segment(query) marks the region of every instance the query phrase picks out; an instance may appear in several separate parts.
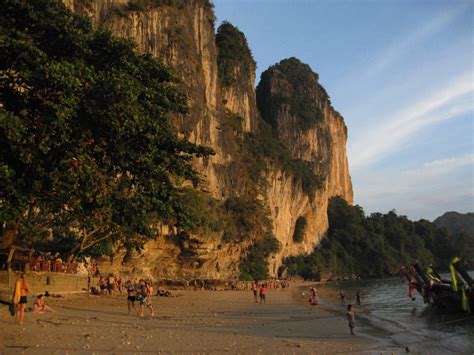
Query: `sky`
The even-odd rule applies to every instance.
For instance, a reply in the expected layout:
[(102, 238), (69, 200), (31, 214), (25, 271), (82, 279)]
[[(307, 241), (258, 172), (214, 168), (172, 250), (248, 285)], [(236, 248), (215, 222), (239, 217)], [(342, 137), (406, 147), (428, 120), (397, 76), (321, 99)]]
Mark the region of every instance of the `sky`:
[(319, 74), (321, 84), (325, 87), (336, 110), (342, 114), (348, 127), (348, 139), (347, 148), (354, 191), (354, 203), (362, 206), (367, 214), (393, 210), (414, 220), (423, 218), (432, 220), (447, 211), (474, 212), (474, 1), (458, 0), (370, 0), (214, 0), (218, 26), (224, 19), (238, 27), (245, 34), (257, 65), (257, 83), (263, 70), (285, 58), (296, 57), (308, 64)]

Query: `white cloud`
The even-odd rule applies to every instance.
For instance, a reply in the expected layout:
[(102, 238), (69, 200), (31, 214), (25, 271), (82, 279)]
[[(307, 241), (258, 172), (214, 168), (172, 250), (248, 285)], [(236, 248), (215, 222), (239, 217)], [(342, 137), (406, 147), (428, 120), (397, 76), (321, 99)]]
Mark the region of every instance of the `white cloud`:
[(395, 151), (420, 129), (474, 111), (474, 104), (473, 100), (474, 88), (471, 70), (467, 70), (450, 83), (439, 83), (442, 88), (421, 99), (406, 109), (391, 114), (387, 117), (381, 117), (378, 124), (353, 137), (349, 147), (350, 162), (353, 169), (359, 169), (375, 163)]
[(373, 63), (368, 69), (365, 74), (365, 78), (376, 76), (391, 66), (399, 59), (403, 57), (413, 48), (428, 38), (438, 33), (456, 19), (461, 13), (467, 9), (468, 5), (467, 2), (458, 6), (451, 7), (448, 11), (442, 11), (430, 21), (424, 23), (419, 27), (409, 32), (403, 37), (398, 39), (390, 46), (382, 50)]

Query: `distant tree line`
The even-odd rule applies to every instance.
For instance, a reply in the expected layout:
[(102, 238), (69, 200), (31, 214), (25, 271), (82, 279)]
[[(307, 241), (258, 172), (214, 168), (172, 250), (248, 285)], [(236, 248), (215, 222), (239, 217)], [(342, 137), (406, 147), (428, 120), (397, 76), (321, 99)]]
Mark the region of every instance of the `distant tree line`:
[(361, 207), (348, 205), (346, 201), (340, 198), (334, 198), (330, 201), (328, 210), (329, 226), (327, 236), (315, 250), (310, 255), (287, 258), (284, 263), (288, 268), (288, 272), (293, 275), (300, 275), (305, 278), (316, 279), (320, 277), (322, 273), (330, 273), (341, 276), (349, 276), (353, 274), (363, 277), (374, 277), (395, 274), (401, 265), (409, 265), (416, 259), (422, 266), (427, 266), (432, 263), (441, 271), (447, 270), (450, 260), (457, 255), (462, 257), (468, 268), (474, 268), (474, 236), (463, 233), (459, 234), (450, 234), (447, 229), (437, 227), (432, 223), (426, 220), (410, 221), (407, 217), (398, 215), (393, 210), (386, 214), (376, 213), (366, 217)]

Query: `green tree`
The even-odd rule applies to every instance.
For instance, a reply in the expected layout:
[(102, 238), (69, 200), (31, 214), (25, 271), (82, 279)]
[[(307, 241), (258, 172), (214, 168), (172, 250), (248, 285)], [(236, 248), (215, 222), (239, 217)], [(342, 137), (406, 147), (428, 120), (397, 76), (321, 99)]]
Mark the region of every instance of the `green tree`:
[(88, 21), (72, 13), (58, 0), (4, 0), (0, 20), (0, 177), (0, 226), (3, 240), (13, 230), (20, 230), (24, 239), (44, 238), (45, 229), (70, 242), (71, 255), (83, 252), (107, 240), (117, 240), (126, 246), (139, 245), (154, 234), (151, 223), (160, 219), (186, 225), (188, 216), (180, 198), (181, 192), (174, 182), (180, 179), (198, 183), (199, 179), (190, 164), (191, 157), (211, 154), (210, 150), (176, 138), (172, 133), (167, 115), (171, 112), (186, 112), (186, 98), (174, 89), (175, 78), (167, 69), (149, 55), (137, 55), (131, 42), (114, 38), (110, 33), (94, 31)]

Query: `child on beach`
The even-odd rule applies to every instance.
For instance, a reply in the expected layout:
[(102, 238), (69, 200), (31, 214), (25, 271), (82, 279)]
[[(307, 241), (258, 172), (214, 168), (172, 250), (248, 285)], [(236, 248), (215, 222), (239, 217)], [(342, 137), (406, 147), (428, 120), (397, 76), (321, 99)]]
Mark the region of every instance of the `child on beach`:
[(348, 308), (347, 315), (349, 328), (352, 335), (355, 335), (353, 331), (353, 330), (355, 326), (355, 316), (356, 312), (352, 309), (352, 305), (350, 304), (349, 303)]

